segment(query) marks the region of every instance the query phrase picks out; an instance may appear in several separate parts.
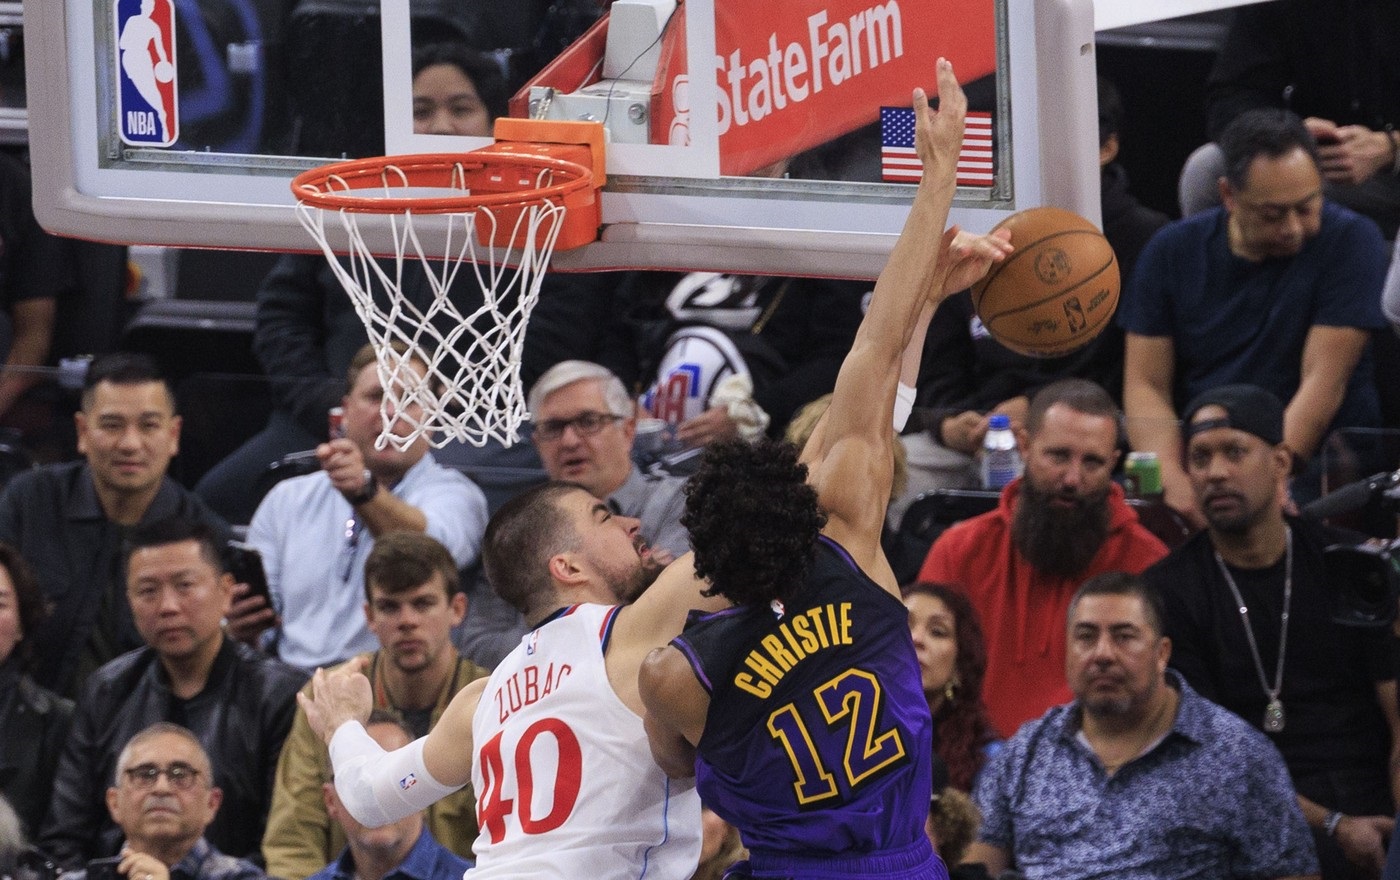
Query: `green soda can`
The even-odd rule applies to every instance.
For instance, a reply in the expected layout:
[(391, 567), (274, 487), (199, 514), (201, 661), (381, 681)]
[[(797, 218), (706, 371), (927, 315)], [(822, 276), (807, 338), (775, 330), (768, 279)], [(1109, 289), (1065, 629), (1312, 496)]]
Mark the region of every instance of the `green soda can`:
[(1150, 496), (1162, 494), (1161, 469), (1160, 460), (1155, 452), (1129, 452), (1124, 469), (1131, 487), (1138, 496)]

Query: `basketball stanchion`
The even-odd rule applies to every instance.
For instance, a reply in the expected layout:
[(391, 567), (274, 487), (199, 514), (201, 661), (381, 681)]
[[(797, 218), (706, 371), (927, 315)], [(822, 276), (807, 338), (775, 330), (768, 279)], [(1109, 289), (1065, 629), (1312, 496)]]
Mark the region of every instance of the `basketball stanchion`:
[[(299, 220), (320, 247), (353, 304), (376, 351), (383, 396), (383, 429), (376, 445), (403, 449), (425, 436), (438, 448), (457, 439), (479, 447), (491, 440), (513, 444), (527, 415), (520, 377), (524, 337), (552, 253), (596, 241), (600, 224), (598, 192), (604, 181), (603, 130), (599, 123), (498, 119), (495, 144), (469, 153), (390, 156), (335, 163), (306, 171), (292, 180)], [(404, 269), (420, 263), (430, 295), (415, 297), (405, 294), (405, 279), (418, 283), (417, 272)], [(413, 367), (415, 360), (427, 364), (426, 376)], [(384, 226), (392, 243), (384, 245)]]

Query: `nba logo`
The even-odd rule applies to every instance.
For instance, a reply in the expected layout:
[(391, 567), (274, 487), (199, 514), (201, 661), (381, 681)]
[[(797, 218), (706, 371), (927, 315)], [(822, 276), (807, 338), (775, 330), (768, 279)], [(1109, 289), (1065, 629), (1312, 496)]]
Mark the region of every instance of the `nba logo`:
[(1078, 297), (1072, 297), (1063, 302), (1063, 309), (1071, 332), (1076, 333), (1083, 329), (1087, 326), (1087, 321)]
[(114, 8), (117, 35), (118, 123), (121, 140), (128, 145), (168, 147), (178, 138), (178, 128), (175, 44), (175, 13), (173, 0), (116, 0)]

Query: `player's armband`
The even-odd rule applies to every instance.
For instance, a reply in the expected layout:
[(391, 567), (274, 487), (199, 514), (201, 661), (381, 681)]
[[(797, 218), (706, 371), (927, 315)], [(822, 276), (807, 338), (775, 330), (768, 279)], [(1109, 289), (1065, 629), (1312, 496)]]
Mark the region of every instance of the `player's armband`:
[(359, 722), (349, 722), (337, 728), (329, 746), (337, 794), (346, 808), (357, 821), (368, 827), (380, 827), (420, 811), (462, 787), (449, 787), (438, 782), (426, 769), (423, 759), (424, 737), (388, 753), (372, 739)]
[(901, 382), (897, 387), (897, 394), (894, 408), (893, 425), (897, 434), (903, 431), (910, 415), (916, 398), (916, 389)]

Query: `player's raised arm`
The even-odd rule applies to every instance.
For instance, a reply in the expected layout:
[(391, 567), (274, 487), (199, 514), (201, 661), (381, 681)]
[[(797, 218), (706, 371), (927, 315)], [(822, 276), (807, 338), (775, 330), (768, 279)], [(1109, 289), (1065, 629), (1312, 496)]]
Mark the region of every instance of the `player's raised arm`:
[(379, 827), (418, 812), (470, 782), (472, 755), (472, 718), (487, 681), (480, 678), (456, 694), (429, 735), (388, 753), (363, 728), (372, 704), (370, 685), (359, 664), (352, 663), (333, 671), (318, 669), (313, 677), (310, 697), (297, 694), (311, 727), (328, 744), (337, 793), (349, 813), (367, 827)]
[(878, 552), (878, 537), (892, 475), (892, 413), (902, 355), (926, 298), (942, 296), (947, 267), (940, 258), (953, 239), (943, 232), (956, 186), (956, 164), (962, 141), (966, 101), (950, 63), (942, 58), (937, 63), (939, 109), (933, 110), (923, 89), (914, 90), (917, 147), (924, 169), (908, 218), (877, 284), (867, 313), (839, 373), (831, 405), (803, 452), (823, 508), (830, 515), (827, 531), (869, 571)]

